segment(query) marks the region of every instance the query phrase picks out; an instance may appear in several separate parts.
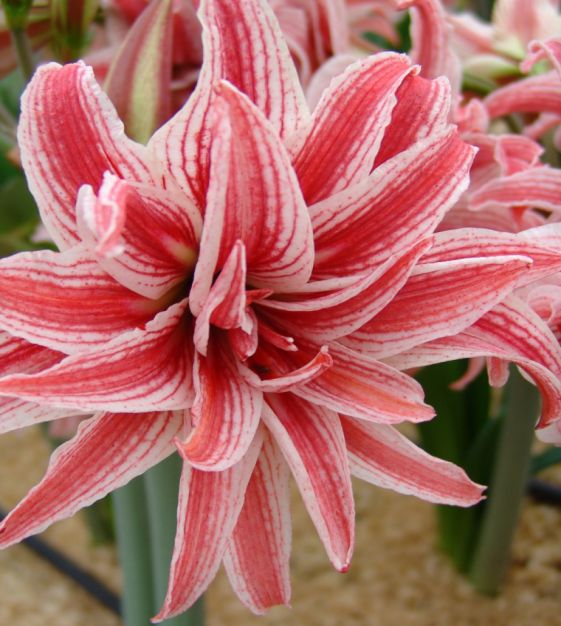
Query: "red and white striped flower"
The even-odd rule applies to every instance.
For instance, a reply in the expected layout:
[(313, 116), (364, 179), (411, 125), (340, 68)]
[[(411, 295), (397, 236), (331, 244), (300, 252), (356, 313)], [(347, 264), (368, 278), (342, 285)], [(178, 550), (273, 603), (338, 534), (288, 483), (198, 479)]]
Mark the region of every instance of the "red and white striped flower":
[(81, 412), (96, 414), (82, 423), (76, 437), (57, 450), (43, 480), (0, 525), (0, 545), (8, 546), (107, 494), (179, 449), (185, 462), (179, 501), (177, 535), (167, 598), (158, 620), (184, 611), (203, 592), (223, 562), (238, 596), (256, 613), (289, 600), (290, 532), (286, 482), (290, 469), (334, 567), (346, 571), (352, 554), (354, 517), (350, 475), (432, 501), (467, 505), (478, 501), (481, 491), (459, 468), (425, 454), (393, 429), (396, 422), (428, 420), (433, 414), (417, 382), (364, 352), (386, 356), (463, 331), (509, 294), (528, 275), (533, 247), (521, 245), (477, 255), (433, 247), (433, 231), (467, 186), (473, 151), (447, 122), (450, 99), (448, 81), (423, 79), (405, 56), (387, 53), (360, 60), (334, 81), (310, 114), (286, 45), (270, 7), (262, 0), (205, 0), (199, 11), (203, 23), (204, 61), (198, 86), (186, 106), (143, 147), (127, 138), (113, 108), (84, 64), (42, 66), (24, 94), (19, 132), (22, 162), (45, 224), (61, 251), (24, 253), (0, 261), (1, 329), (0, 429), (4, 431)]

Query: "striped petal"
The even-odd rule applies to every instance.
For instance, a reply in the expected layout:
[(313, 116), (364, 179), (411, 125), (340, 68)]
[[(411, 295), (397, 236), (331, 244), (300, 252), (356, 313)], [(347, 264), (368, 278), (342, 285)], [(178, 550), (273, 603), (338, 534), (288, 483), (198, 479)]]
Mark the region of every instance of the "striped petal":
[(371, 170), (385, 130), (391, 119), (392, 111), (396, 103), (396, 91), (407, 75), (415, 71), (406, 56), (393, 53), (381, 53), (352, 64), (345, 72), (333, 80), (313, 112), (311, 128), (303, 147), (295, 159), (294, 164), (307, 204), (313, 204), (363, 179)]
[(350, 560), (354, 541), (354, 506), (344, 440), (338, 416), (333, 412), (310, 404), (290, 394), (270, 394), (264, 407), (263, 420), (282, 451), (297, 483), (304, 502), (332, 563), (339, 571), (347, 571)]
[(263, 312), (265, 319), (271, 319), (281, 328), (293, 334), (318, 343), (330, 341), (349, 334), (361, 327), (386, 306), (403, 286), (420, 256), (430, 247), (430, 241), (422, 241), (413, 247), (400, 257), (393, 257), (377, 268), (369, 273), (354, 279), (352, 284), (342, 289), (328, 294), (306, 299), (285, 301), (269, 299), (261, 301), (259, 307)]
[(0, 394), (17, 397), (47, 406), (64, 407), (88, 411), (100, 410), (141, 412), (147, 410), (162, 410), (186, 408), (192, 404), (191, 374), (192, 358), (188, 351), (189, 322), (184, 319), (186, 302), (182, 301), (159, 314), (141, 330), (135, 330), (122, 334), (97, 349), (70, 356), (52, 367), (36, 374), (14, 374), (0, 379)]
[(209, 345), (207, 356), (203, 357), (196, 353), (193, 374), (195, 393), (195, 400), (191, 409), (193, 428), (187, 440), (179, 445), (180, 454), (194, 467), (204, 470), (220, 471), (228, 468), (240, 461), (254, 438), (260, 419), (262, 403), (262, 393), (248, 384), (240, 375), (237, 368), (237, 360), (225, 342), (220, 341), (219, 337), (213, 337)]
[(289, 474), (288, 467), (271, 436), (267, 435), (264, 440), (264, 444), (246, 491), (244, 504), (224, 555), (224, 565), (232, 587), (242, 602), (255, 613), (261, 614), (274, 605), (290, 603), (290, 591), (289, 562), (291, 544), (291, 529), (289, 493)]
[(488, 207), (499, 206), (505, 207), (516, 206), (527, 206), (558, 211), (561, 207), (561, 171), (545, 166), (528, 169), (509, 176), (491, 181), (470, 195), (470, 207), (474, 210), (483, 210)]
[(438, 337), (456, 334), (472, 324), (511, 291), (519, 278), (532, 263), (527, 257), (512, 256), (468, 259), (439, 263), (419, 265), (404, 287), (383, 311), (357, 331), (342, 341), (349, 347), (372, 354), (379, 358), (397, 353)]
[(151, 181), (146, 150), (125, 137), (123, 127), (112, 105), (94, 78), (92, 70), (80, 62), (63, 66), (52, 63), (39, 67), (22, 98), (22, 112), (18, 129), (18, 143), (29, 187), (36, 200), (43, 221), (56, 244), (63, 250), (78, 243), (74, 208), (79, 187), (83, 184), (90, 184), (96, 192), (106, 170), (126, 180)]
[(467, 330), (455, 336), (445, 337), (422, 345), (389, 359), (388, 362), (400, 369), (407, 369), (455, 359), (485, 356), (492, 357), (515, 363), (525, 371), (539, 388), (542, 396), (542, 412), (538, 427), (544, 427), (561, 419), (561, 349), (555, 337), (541, 318), (524, 303), (517, 298), (512, 296), (496, 306)]
[(448, 126), (451, 104), (451, 91), (449, 81), (443, 77), (431, 80), (415, 75), (408, 75), (397, 91), (397, 103), (394, 109), (391, 122), (386, 129), (379, 151), (376, 157), (375, 164), (377, 166), (392, 157), (410, 148), (418, 141), (425, 139), (441, 132)]
[(359, 478), (375, 485), (418, 497), (436, 503), (460, 506), (471, 506), (481, 500), (483, 487), (472, 482), (461, 468), (453, 464), (429, 455), (415, 445), (391, 426), (367, 423), (346, 417), (341, 418), (352, 473)]
[(0, 263), (0, 294), (3, 304), (0, 310), (0, 328), (34, 343), (70, 354), (93, 348), (104, 342), (112, 339), (121, 333), (143, 326), (154, 314), (154, 306), (152, 302), (126, 289), (105, 273), (83, 248), (79, 247), (61, 253), (48, 251), (26, 252), (3, 259)]
[(157, 623), (180, 613), (190, 607), (205, 590), (217, 572), (243, 505), (245, 492), (261, 448), (262, 437), (260, 432), (247, 454), (239, 463), (224, 471), (210, 472), (191, 469), (188, 463), (184, 464), (179, 493), (177, 532), (172, 560), (168, 590), (162, 609), (152, 621)]
[[(207, 0), (200, 3), (199, 16), (203, 25), (204, 62), (199, 78), (197, 88), (181, 111), (154, 135), (149, 145), (159, 162), (163, 163), (166, 177), (170, 176), (183, 190), (194, 198), (197, 205), (203, 211), (209, 178), (209, 129), (212, 122), (209, 110), (213, 97), (212, 85), (225, 78), (249, 97), (270, 121), (276, 132), (288, 142), (290, 137), (299, 133), (300, 127), (307, 127), (309, 115), (303, 94), (283, 36), (268, 4), (254, 0), (243, 0), (233, 5), (226, 0)], [(230, 28), (234, 22), (237, 28)]]
[(556, 73), (552, 72), (547, 74), (535, 76), (513, 82), (492, 92), (484, 101), (491, 118), (503, 116), (521, 112), (561, 113), (561, 83)]
[(71, 516), (78, 510), (92, 503), (146, 471), (171, 454), (174, 449), (174, 439), (183, 427), (183, 413), (162, 412), (164, 413), (124, 414), (104, 413), (82, 423), (75, 437), (58, 448), (52, 456), (45, 477), (20, 503), (0, 525), (0, 547), (6, 547), (42, 530), (54, 522)]
[[(328, 408), (339, 413), (344, 413), (358, 418), (381, 423), (397, 423), (405, 421), (418, 422), (434, 418), (434, 410), (423, 402), (424, 395), (421, 386), (412, 378), (374, 359), (336, 343), (329, 345), (329, 354), (332, 359), (332, 365), (320, 376), (291, 391), (296, 395), (308, 401)], [(302, 349), (297, 353), (291, 353), (292, 358), (301, 357)]]
[(364, 270), (391, 257), (430, 233), (467, 188), (469, 180), (469, 170), (474, 154), (474, 150), (461, 140), (455, 129), (448, 127), (444, 132), (436, 134), (416, 143), (406, 151), (400, 153), (380, 166), (367, 178), (354, 186), (310, 207), (316, 250), (314, 275), (320, 276), (335, 273), (340, 276)]
[[(201, 246), (201, 259), (204, 263), (204, 286), (208, 285), (210, 275), (215, 272), (212, 262), (216, 255), (218, 267), (222, 267), (236, 240), (241, 240), (246, 247), (248, 279), (252, 285), (273, 288), (288, 288), (305, 283), (310, 276), (313, 262), (313, 243), (310, 219), (287, 153), (268, 123), (246, 97), (224, 82), (216, 89), (219, 95), (214, 107), (218, 119), (213, 141), (220, 144), (212, 149), (229, 161), (228, 165), (216, 164), (221, 169), (216, 179), (211, 178)], [(191, 302), (192, 311), (203, 297), (202, 285), (200, 296), (198, 283), (203, 269), (197, 268)], [(227, 186), (226, 191), (214, 190), (221, 183)], [(216, 241), (220, 237), (220, 248), (216, 252)], [(230, 128), (225, 127), (224, 119), (229, 119)], [(209, 253), (202, 247), (208, 244), (210, 248)]]
[[(205, 29), (206, 41), (205, 53), (210, 57), (216, 79), (226, 79), (248, 96), (268, 119), (282, 139), (286, 141), (307, 124), (308, 110), (295, 68), (279, 25), (268, 3), (255, 0), (241, 0), (234, 4), (227, 0), (202, 0), (199, 15)], [(230, 26), (235, 23), (236, 29)]]
[(77, 204), (77, 221), (79, 234), (105, 270), (119, 282), (138, 294), (157, 300), (179, 283), (184, 281), (191, 275), (197, 257), (198, 241), (202, 227), (200, 214), (187, 197), (179, 197), (169, 189), (164, 191), (151, 186), (128, 183), (106, 172), (97, 198), (91, 186), (85, 185), (79, 189)]
[(422, 263), (430, 263), (457, 260), (472, 257), (485, 257), (515, 255), (526, 256), (532, 258), (532, 264), (528, 271), (521, 275), (517, 283), (517, 288), (527, 283), (545, 278), (560, 268), (561, 258), (561, 225), (556, 223), (533, 228), (514, 234), (479, 228), (459, 228), (435, 234), (433, 247), (422, 257)]

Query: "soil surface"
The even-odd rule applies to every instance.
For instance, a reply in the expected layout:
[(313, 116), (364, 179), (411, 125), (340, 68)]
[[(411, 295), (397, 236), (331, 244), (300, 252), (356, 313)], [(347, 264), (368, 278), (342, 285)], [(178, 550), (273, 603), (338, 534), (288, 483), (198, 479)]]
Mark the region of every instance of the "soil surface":
[[(230, 589), (225, 575), (221, 572), (207, 593), (207, 626), (466, 626), (561, 626), (561, 509), (526, 501), (516, 540), (513, 563), (502, 595), (494, 599), (479, 597), (435, 549), (435, 525), (432, 507), (423, 502), (356, 482), (355, 487), (357, 514), (357, 539), (354, 558), (349, 573), (341, 575), (331, 569), (309, 519), (296, 493), (293, 499), (294, 534), (292, 559), (293, 609), (278, 607), (261, 617), (252, 616), (241, 604)], [(0, 553), (0, 626), (119, 626), (120, 620), (99, 605), (77, 586), (23, 546), (16, 546)], [(0, 505), (9, 509), (40, 478), (46, 467), (49, 449), (37, 428), (0, 436)], [(120, 573), (112, 548), (92, 546), (82, 518), (79, 513), (72, 519), (56, 524), (44, 533), (44, 538), (100, 577), (118, 592), (120, 585)]]

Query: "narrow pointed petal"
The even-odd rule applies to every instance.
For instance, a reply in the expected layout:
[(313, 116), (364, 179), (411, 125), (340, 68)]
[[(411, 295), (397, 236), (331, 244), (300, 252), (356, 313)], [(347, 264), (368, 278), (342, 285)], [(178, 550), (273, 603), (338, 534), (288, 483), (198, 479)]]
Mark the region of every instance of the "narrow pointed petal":
[(52, 456), (45, 477), (20, 503), (0, 525), (0, 547), (6, 547), (42, 530), (54, 522), (71, 516), (78, 510), (92, 503), (146, 471), (171, 454), (174, 449), (174, 439), (179, 433), (183, 425), (183, 416), (181, 412), (162, 412), (164, 413), (122, 414), (104, 413), (82, 423), (76, 436), (70, 441), (60, 446)]
[(303, 500), (334, 567), (341, 571), (346, 571), (350, 561), (354, 540), (354, 506), (344, 440), (339, 419), (335, 413), (308, 403), (289, 394), (271, 394), (264, 405), (263, 420), (283, 453), (297, 483)]
[(525, 59), (521, 64), (520, 67), (523, 72), (529, 72), (536, 63), (544, 59), (548, 60), (556, 71), (561, 79), (561, 38), (557, 37), (553, 37), (545, 41), (535, 40), (530, 42), (528, 49), (528, 54)]
[(56, 244), (63, 250), (78, 243), (74, 208), (79, 187), (83, 184), (89, 184), (97, 191), (106, 170), (124, 179), (143, 181), (151, 180), (146, 152), (143, 147), (129, 140), (124, 133), (123, 126), (110, 102), (94, 78), (92, 70), (80, 62), (63, 66), (52, 63), (39, 67), (22, 98), (22, 112), (18, 129), (18, 142), (29, 187), (36, 200), (43, 221)]
[(386, 308), (373, 319), (342, 342), (359, 351), (365, 351), (379, 358), (391, 355), (436, 338), (456, 334), (472, 324), (498, 302), (511, 292), (520, 275), (527, 271), (532, 262), (529, 258), (513, 256), (468, 259), (433, 264), (419, 265), (404, 287)]
[(126, 289), (105, 273), (83, 248), (78, 247), (62, 253), (48, 251), (26, 252), (3, 259), (0, 263), (0, 295), (3, 304), (0, 310), (0, 328), (35, 343), (70, 354), (96, 347), (102, 342), (112, 339), (119, 334), (142, 326), (153, 317), (154, 309), (150, 301)]
[(492, 92), (484, 101), (490, 117), (494, 118), (520, 112), (535, 112), (561, 114), (561, 82), (556, 72), (546, 74), (535, 76), (513, 82)]
[(341, 420), (347, 446), (352, 474), (375, 485), (422, 498), (431, 502), (461, 506), (471, 506), (481, 500), (483, 487), (472, 482), (461, 468), (453, 464), (431, 456), (415, 445), (391, 426), (367, 423), (342, 416)]
[(304, 195), (308, 204), (320, 201), (364, 178), (371, 170), (386, 127), (390, 123), (392, 111), (396, 103), (396, 90), (408, 74), (415, 71), (406, 56), (393, 53), (381, 53), (355, 63), (341, 75), (334, 79), (313, 112), (311, 130), (302, 149), (295, 159), (294, 164)]
[[(421, 386), (412, 378), (374, 359), (336, 343), (329, 345), (329, 353), (334, 363), (320, 376), (300, 387), (293, 390), (293, 393), (308, 401), (328, 408), (339, 413), (344, 413), (358, 418), (381, 423), (397, 423), (405, 421), (417, 422), (434, 418), (434, 410), (423, 402), (424, 395)], [(297, 357), (300, 353), (294, 353), (293, 358)]]
[(53, 408), (41, 406), (36, 403), (23, 401), (18, 398), (4, 397), (0, 397), (0, 434), (2, 434), (37, 424), (53, 421), (80, 414), (80, 411), (69, 409)]
[(422, 263), (430, 263), (457, 260), (472, 257), (485, 257), (515, 255), (526, 256), (532, 258), (532, 264), (528, 271), (522, 274), (516, 284), (519, 287), (529, 282), (545, 278), (560, 269), (561, 257), (561, 225), (556, 223), (529, 229), (515, 234), (479, 228), (459, 228), (447, 231), (436, 233), (434, 237), (434, 246), (422, 257)]
[(262, 438), (260, 431), (248, 453), (239, 463), (224, 471), (208, 472), (190, 468), (189, 464), (185, 462), (179, 491), (178, 518), (174, 551), (172, 559), (168, 590), (162, 609), (152, 621), (159, 622), (178, 614), (190, 607), (205, 590), (217, 572), (243, 505), (245, 492), (261, 448)]
[(449, 38), (450, 28), (446, 20), (446, 14), (444, 8), (439, 0), (397, 0), (397, 7), (400, 11), (411, 8), (411, 37), (413, 44), (410, 54), (413, 61), (421, 66), (421, 73), (423, 77), (434, 78), (444, 75), (452, 79), (454, 83), (458, 82), (457, 73), (461, 72), (459, 61), (450, 45)]
[(35, 374), (14, 374), (0, 379), (0, 394), (18, 397), (47, 406), (74, 408), (86, 411), (106, 410), (139, 412), (146, 410), (162, 410), (186, 408), (192, 404), (192, 356), (188, 351), (188, 321), (184, 320), (186, 302), (182, 301), (159, 314), (141, 330), (134, 330), (120, 335), (96, 350), (70, 356), (52, 367)]
[(449, 81), (442, 77), (432, 80), (415, 75), (408, 75), (397, 91), (397, 103), (394, 109), (391, 122), (386, 129), (380, 148), (375, 161), (375, 167), (394, 156), (412, 147), (416, 142), (429, 137), (442, 131), (448, 126), (451, 104), (451, 91)]
[[(269, 120), (282, 139), (287, 141), (308, 122), (308, 111), (303, 92), (282, 32), (272, 10), (267, 3), (256, 0), (241, 0), (234, 4), (227, 0), (202, 0), (199, 15), (205, 29), (205, 51), (210, 56), (215, 78), (227, 80), (248, 96)], [(230, 27), (235, 22), (236, 28)]]
[(196, 353), (193, 374), (195, 393), (195, 400), (191, 410), (193, 421), (193, 429), (185, 442), (178, 445), (181, 454), (192, 466), (202, 470), (222, 471), (237, 463), (246, 453), (255, 435), (259, 423), (263, 398), (261, 391), (250, 386), (239, 374), (235, 357), (227, 344), (216, 337), (210, 343), (207, 356), (203, 357)]
[(77, 203), (77, 219), (78, 231), (85, 244), (97, 258), (99, 265), (116, 280), (136, 293), (154, 299), (162, 297), (179, 283), (185, 281), (192, 272), (197, 258), (198, 242), (202, 226), (200, 214), (187, 197), (179, 197), (170, 189), (164, 191), (151, 186), (128, 183), (106, 172), (97, 198), (89, 184), (80, 188)]
[(354, 284), (330, 294), (304, 300), (285, 301), (268, 299), (261, 302), (260, 307), (264, 312), (265, 317), (275, 321), (282, 328), (292, 334), (306, 338), (317, 343), (331, 341), (354, 332), (370, 320), (390, 302), (406, 282), (419, 257), (430, 247), (430, 240), (425, 240), (414, 246), (401, 257), (393, 257), (374, 270), (355, 279)]
[(539, 389), (542, 396), (542, 414), (537, 427), (541, 428), (561, 419), (561, 349), (557, 340), (545, 323), (527, 304), (510, 295), (509, 298), (497, 305), (467, 330), (457, 335), (442, 338), (419, 346), (387, 360), (398, 369), (407, 369), (460, 358), (491, 357), (515, 363), (527, 373)]
[(507, 207), (514, 206), (529, 206), (557, 211), (561, 209), (561, 172), (557, 169), (545, 166), (528, 169), (509, 176), (491, 181), (470, 195), (470, 207), (474, 210), (483, 210), (488, 207), (499, 206)]
[(202, 310), (198, 316), (195, 324), (194, 343), (199, 353), (205, 356), (207, 352), (211, 323), (220, 328), (227, 329), (242, 328), (247, 334), (252, 331), (254, 323), (247, 312), (246, 283), (246, 267), (245, 248), (242, 242), (238, 240), (233, 246), (224, 266), (211, 288)]
[(266, 435), (261, 452), (246, 491), (243, 507), (228, 544), (224, 559), (224, 566), (233, 589), (243, 603), (255, 613), (262, 614), (274, 605), (290, 603), (290, 589), (289, 563), (291, 543), (291, 527), (289, 493), (289, 474), (288, 467), (271, 436)]
[(211, 178), (201, 244), (201, 256), (196, 270), (190, 301), (191, 310), (198, 315), (209, 289), (213, 274), (222, 267), (236, 240), (241, 240), (246, 247), (248, 280), (254, 285), (270, 288), (289, 288), (293, 285), (305, 284), (311, 273), (313, 261), (313, 243), (310, 219), (286, 150), (260, 113), (245, 96), (223, 81), (217, 89), (219, 96), (214, 108), (218, 122), (213, 129), (212, 170), (217, 175)]
[(171, 0), (152, 0), (131, 27), (112, 62), (103, 87), (116, 107), (129, 135), (142, 143), (146, 143), (155, 130), (165, 122), (171, 114), (172, 46), (174, 42), (172, 32), (173, 23), (172, 4)]
[[(242, 239), (246, 248), (249, 281), (254, 285), (272, 288), (289, 288), (293, 285), (305, 284), (310, 277), (313, 261), (313, 242), (310, 218), (288, 155), (283, 146), (259, 111), (241, 94), (226, 83), (222, 83), (219, 90), (220, 100), (231, 122), (232, 130), (230, 149), (230, 166), (222, 242), (222, 259), (236, 239)], [(219, 266), (224, 261), (219, 259)]]
[[(49, 368), (64, 358), (64, 354), (26, 341), (0, 331), (0, 375), (4, 376), (14, 373), (34, 373)], [(0, 433), (4, 433), (38, 423), (57, 419), (76, 414), (76, 410), (42, 407), (34, 403), (24, 401), (18, 398), (2, 397), (0, 401)]]
[[(270, 121), (277, 132), (287, 143), (291, 143), (291, 137), (300, 134), (300, 129), (308, 126), (309, 112), (284, 38), (268, 4), (254, 0), (245, 0), (233, 4), (225, 0), (208, 0), (200, 4), (199, 17), (203, 25), (204, 60), (196, 90), (181, 111), (153, 137), (149, 144), (152, 151), (176, 184), (193, 198), (202, 211), (204, 206), (209, 180), (209, 129), (212, 122), (209, 110), (213, 96), (213, 85), (222, 79), (228, 80), (249, 97)], [(233, 22), (237, 28), (230, 28)]]
[[(275, 350), (268, 350), (261, 346), (252, 359), (253, 366), (259, 371), (267, 371), (267, 378), (262, 379), (254, 372), (240, 364), (240, 373), (252, 386), (264, 392), (273, 392), (277, 393), (290, 390), (292, 391), (323, 374), (326, 370), (330, 368), (333, 362), (326, 347), (320, 349), (318, 353), (300, 367), (292, 367), (289, 360), (284, 358)], [(279, 371), (284, 372), (279, 375)]]
[(377, 168), (369, 177), (349, 189), (310, 207), (316, 250), (314, 276), (336, 271), (339, 275), (362, 271), (393, 256), (425, 236), (429, 235), (467, 188), (469, 180), (469, 170), (475, 151), (461, 140), (455, 129), (448, 127), (444, 132), (436, 134), (416, 143), (405, 152), (400, 153)]

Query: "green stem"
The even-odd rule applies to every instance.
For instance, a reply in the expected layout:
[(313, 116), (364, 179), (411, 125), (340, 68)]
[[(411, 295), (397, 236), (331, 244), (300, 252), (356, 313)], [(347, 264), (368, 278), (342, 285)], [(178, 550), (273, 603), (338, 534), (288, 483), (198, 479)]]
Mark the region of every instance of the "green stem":
[(126, 626), (151, 626), (150, 618), (154, 615), (152, 588), (152, 576), (151, 557), (149, 547), (150, 537), (143, 482), (141, 478), (137, 478), (127, 485), (114, 492), (113, 496), (116, 534), (120, 561), (123, 573), (124, 587), (122, 606), (123, 619)]
[[(156, 611), (160, 608), (165, 598), (175, 535), (179, 486), (182, 463), (179, 455), (174, 454), (153, 468), (144, 475), (150, 525), (150, 544), (152, 552), (153, 572), (153, 587)], [(201, 626), (205, 623), (202, 597), (191, 609), (181, 615), (166, 621), (166, 626)]]
[(539, 396), (536, 388), (525, 380), (512, 365), (506, 392), (507, 409), (500, 434), (495, 462), (479, 538), (475, 551), (470, 572), (470, 577), (475, 588), (482, 593), (490, 595), (496, 594), (504, 578), (510, 560), (511, 546), (517, 523), (530, 465), (531, 448), (539, 403)]
[(18, 64), (27, 83), (30, 80), (35, 70), (35, 65), (31, 48), (27, 34), (24, 28), (15, 28), (11, 30), (12, 40), (15, 52), (18, 60)]

